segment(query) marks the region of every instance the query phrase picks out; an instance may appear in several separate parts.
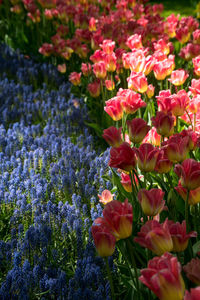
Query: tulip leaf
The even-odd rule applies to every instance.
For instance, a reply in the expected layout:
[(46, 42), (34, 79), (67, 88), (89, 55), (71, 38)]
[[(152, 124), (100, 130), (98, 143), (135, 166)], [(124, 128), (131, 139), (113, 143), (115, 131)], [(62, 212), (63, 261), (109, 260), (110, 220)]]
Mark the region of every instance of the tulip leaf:
[(200, 241), (199, 241), (195, 243), (192, 248), (193, 248), (193, 253), (195, 257), (197, 253), (200, 252)]
[(86, 125), (94, 129), (96, 133), (99, 137), (102, 137), (102, 130), (100, 126), (99, 126), (95, 123), (93, 123), (85, 122)]

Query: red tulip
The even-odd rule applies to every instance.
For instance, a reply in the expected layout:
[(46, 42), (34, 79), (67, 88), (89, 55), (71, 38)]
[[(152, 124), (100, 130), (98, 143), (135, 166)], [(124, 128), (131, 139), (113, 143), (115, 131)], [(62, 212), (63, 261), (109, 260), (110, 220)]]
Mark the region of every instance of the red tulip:
[(99, 224), (97, 222), (95, 226), (94, 224), (91, 229), (93, 238), (94, 240), (95, 246), (99, 255), (102, 257), (110, 256), (114, 253), (116, 240), (112, 233), (110, 231), (108, 227), (103, 224)]
[(198, 285), (200, 285), (200, 259), (198, 258), (194, 258), (188, 263), (183, 268), (183, 269), (189, 279), (194, 283)]
[(130, 141), (137, 144), (138, 143), (142, 142), (142, 141), (149, 131), (150, 130), (150, 126), (147, 125), (146, 121), (140, 118), (134, 118), (133, 120), (129, 121), (127, 121), (128, 133)]
[(101, 219), (100, 221), (106, 225), (114, 236), (115, 236), (116, 240), (124, 239), (128, 237), (132, 234), (132, 224), (133, 218), (132, 205), (129, 203), (127, 198), (123, 203), (119, 201), (115, 200), (112, 201), (107, 204), (106, 205), (103, 211), (103, 217), (105, 218), (99, 218), (98, 217), (97, 222), (99, 222), (98, 220)]
[(197, 189), (200, 185), (200, 162), (198, 162), (192, 159), (187, 159), (181, 164), (175, 165), (174, 171), (178, 176), (180, 179), (181, 185), (189, 190), (193, 190)]
[(139, 108), (147, 106), (146, 105), (146, 103), (141, 99), (141, 95), (129, 89), (124, 89), (124, 90), (120, 88), (117, 94), (117, 96), (121, 97), (121, 105), (123, 109), (124, 112), (128, 114), (132, 114), (136, 112)]
[(108, 128), (103, 131), (103, 135), (102, 136), (110, 146), (115, 147), (116, 147), (120, 146), (123, 142), (121, 138), (121, 128), (119, 129), (115, 128), (117, 127), (112, 126)]
[(154, 189), (156, 188), (149, 190), (144, 189), (140, 189), (138, 193), (138, 199), (142, 208), (142, 212), (143, 211), (145, 215), (150, 216), (154, 216), (158, 214), (163, 210), (165, 203), (164, 199), (163, 201), (164, 193), (161, 189)]
[(190, 290), (190, 294), (187, 290), (185, 294), (184, 300), (199, 300), (200, 298), (200, 287), (196, 287), (198, 288), (193, 288)]
[(181, 275), (181, 266), (176, 257), (169, 253), (166, 253), (160, 257), (155, 257), (148, 262), (148, 268), (141, 270), (141, 275), (139, 279), (144, 284), (151, 290), (154, 292), (157, 297), (161, 300), (183, 300), (184, 293), (185, 287), (183, 279)]
[(141, 228), (140, 232), (138, 232), (138, 236), (134, 238), (134, 241), (138, 243), (143, 247), (147, 248), (153, 252), (157, 255), (162, 255), (163, 253), (172, 251), (173, 247), (173, 243), (172, 240), (167, 223), (167, 220), (162, 224), (155, 220), (150, 220), (145, 223)]
[(184, 220), (181, 225), (179, 222), (174, 223), (173, 221), (169, 221), (168, 219), (168, 223), (169, 231), (171, 235), (173, 243), (173, 252), (179, 252), (183, 251), (187, 248), (188, 244), (189, 238), (198, 236), (197, 235), (197, 233), (193, 231), (188, 233), (186, 233), (186, 224), (185, 220)]
[(174, 131), (174, 118), (171, 113), (167, 113), (167, 114), (161, 111), (158, 111), (156, 114), (156, 116), (151, 118), (152, 122), (152, 124), (157, 130), (158, 134), (162, 135), (160, 136), (168, 137), (172, 135)]
[(115, 168), (119, 168), (128, 172), (134, 169), (136, 164), (135, 151), (131, 148), (129, 144), (125, 142), (124, 142), (118, 147), (113, 147), (110, 151), (110, 157), (109, 166)]
[(118, 96), (112, 98), (107, 101), (106, 102), (106, 107), (105, 105), (104, 109), (111, 117), (114, 121), (118, 121), (118, 120), (122, 119), (123, 111), (121, 103), (122, 97)]
[(142, 172), (150, 172), (154, 170), (156, 165), (157, 160), (160, 152), (158, 148), (155, 148), (152, 144), (146, 143), (145, 143), (141, 145), (140, 146), (139, 148), (135, 148), (135, 150), (137, 158), (138, 166)]

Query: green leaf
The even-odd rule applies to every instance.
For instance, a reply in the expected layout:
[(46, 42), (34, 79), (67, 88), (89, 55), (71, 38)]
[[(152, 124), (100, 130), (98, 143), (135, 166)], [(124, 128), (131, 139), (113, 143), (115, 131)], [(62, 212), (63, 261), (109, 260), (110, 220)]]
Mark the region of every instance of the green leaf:
[(99, 137), (102, 137), (102, 130), (100, 126), (98, 124), (94, 123), (85, 122), (86, 125), (94, 129), (96, 133)]
[(195, 257), (196, 255), (200, 250), (200, 241), (198, 241), (198, 242), (194, 244), (192, 248), (193, 248), (193, 251)]

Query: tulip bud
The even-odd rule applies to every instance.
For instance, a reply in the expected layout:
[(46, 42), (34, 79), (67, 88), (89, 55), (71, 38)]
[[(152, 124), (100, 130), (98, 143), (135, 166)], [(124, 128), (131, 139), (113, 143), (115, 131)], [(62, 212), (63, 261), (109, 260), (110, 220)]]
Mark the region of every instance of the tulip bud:
[(142, 208), (142, 212), (143, 211), (145, 215), (150, 216), (154, 216), (158, 214), (163, 210), (165, 203), (164, 199), (163, 201), (164, 193), (162, 190), (158, 189), (154, 189), (148, 190), (144, 189), (140, 189), (138, 193), (138, 199)]
[(135, 144), (142, 142), (142, 141), (147, 134), (150, 129), (150, 126), (147, 125), (146, 121), (140, 118), (136, 118), (130, 121), (127, 121), (128, 133), (130, 141), (131, 141)]

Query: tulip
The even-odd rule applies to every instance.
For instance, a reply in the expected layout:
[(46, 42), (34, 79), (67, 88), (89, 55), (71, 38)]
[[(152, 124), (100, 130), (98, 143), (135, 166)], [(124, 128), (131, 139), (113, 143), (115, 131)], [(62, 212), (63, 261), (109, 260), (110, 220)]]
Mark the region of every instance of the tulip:
[(111, 100), (106, 101), (106, 107), (105, 105), (104, 109), (111, 117), (114, 121), (118, 121), (118, 120), (122, 119), (123, 111), (121, 103), (122, 97), (118, 96), (115, 97), (110, 99)]
[(112, 54), (115, 47), (115, 42), (111, 40), (107, 39), (108, 40), (103, 40), (103, 42), (104, 43), (100, 44), (100, 46), (106, 54)]
[(132, 71), (130, 77), (127, 78), (128, 86), (128, 88), (140, 93), (145, 93), (147, 91), (148, 85), (146, 76), (142, 73), (141, 72), (137, 73)]
[(149, 84), (146, 92), (148, 98), (150, 99), (154, 96), (154, 92), (155, 88), (151, 83), (150, 86)]
[(121, 183), (125, 190), (130, 193), (132, 192), (132, 188), (131, 179), (129, 175), (123, 172), (121, 174)]
[(157, 297), (161, 300), (183, 300), (184, 295), (185, 287), (183, 279), (181, 275), (181, 266), (176, 257), (169, 253), (165, 253), (160, 257), (155, 257), (148, 262), (148, 268), (141, 270), (141, 275), (139, 279), (142, 283), (146, 285), (149, 289), (153, 291)]
[(178, 176), (180, 179), (181, 185), (187, 189), (189, 190), (193, 190), (197, 189), (200, 185), (200, 162), (198, 162), (194, 160), (189, 158), (189, 159), (184, 160), (180, 166), (180, 164), (176, 165), (175, 166), (174, 171)]
[(158, 111), (156, 114), (156, 116), (151, 118), (152, 122), (152, 124), (156, 129), (159, 135), (160, 134), (162, 136), (168, 137), (174, 133), (174, 118), (171, 113), (167, 113), (167, 114), (161, 111)]
[(110, 230), (117, 240), (128, 238), (132, 233), (132, 225), (133, 217), (132, 206), (129, 202), (128, 204), (128, 199), (126, 199), (125, 202), (122, 202), (115, 200), (112, 201), (107, 204), (106, 205), (103, 211), (104, 222), (108, 225), (107, 226)]
[(188, 144), (189, 150), (194, 150), (196, 148), (197, 144), (197, 137), (198, 139), (197, 133), (193, 131), (190, 129), (186, 130), (183, 130), (180, 134), (180, 136), (184, 137), (188, 136), (186, 137), (189, 137), (189, 141)]
[(199, 94), (195, 96), (191, 99), (190, 98), (189, 107), (189, 111), (194, 114), (195, 114), (200, 111), (200, 96)]
[(187, 290), (185, 294), (184, 300), (199, 300), (200, 298), (200, 287), (196, 287), (198, 288), (193, 288), (190, 290), (190, 294)]
[(172, 84), (176, 86), (180, 86), (180, 85), (184, 84), (184, 83), (188, 77), (189, 76), (184, 69), (179, 69), (181, 70), (176, 70), (171, 73), (171, 77), (172, 78), (168, 79)]
[(143, 141), (143, 143), (150, 143), (155, 146), (160, 146), (161, 142), (161, 137), (157, 132), (155, 127), (152, 127), (146, 136)]
[[(190, 190), (189, 194), (188, 203), (190, 205), (194, 205), (200, 202), (200, 187), (197, 188), (193, 190)], [(175, 187), (175, 189), (183, 199), (185, 201), (186, 201), (187, 195), (187, 189), (182, 186), (179, 180), (179, 183), (177, 187)]]
[(198, 236), (197, 235), (197, 233), (193, 231), (188, 233), (187, 235), (186, 230), (186, 224), (185, 220), (184, 220), (181, 225), (179, 222), (174, 223), (173, 221), (168, 221), (169, 232), (170, 232), (172, 238), (173, 244), (173, 252), (179, 252), (183, 251), (187, 248), (188, 244), (189, 238)]
[(104, 60), (105, 54), (104, 52), (98, 49), (98, 50), (95, 51), (93, 55), (90, 56), (90, 59), (94, 64), (100, 62)]
[(88, 64), (82, 63), (81, 68), (81, 70), (84, 76), (86, 76), (86, 77), (90, 75), (92, 67), (91, 68), (91, 64)]
[[(139, 72), (143, 72), (146, 60), (143, 50), (136, 50), (132, 52), (124, 54), (124, 58), (125, 58), (131, 71), (134, 72), (138, 73)], [(125, 57), (126, 55), (126, 59)]]
[(117, 60), (115, 54), (113, 53), (111, 54), (106, 54), (105, 58), (104, 59), (106, 70), (109, 72), (114, 72), (116, 69), (116, 64)]
[(105, 80), (105, 85), (107, 90), (111, 91), (115, 89), (115, 84), (113, 80)]
[(194, 283), (198, 285), (200, 285), (200, 259), (198, 258), (194, 258), (188, 263), (183, 268), (183, 269), (189, 279)]
[(171, 236), (169, 232), (168, 223), (167, 225), (167, 220), (162, 224), (155, 220), (150, 220), (145, 223), (141, 228), (140, 232), (138, 232), (138, 236), (134, 238), (134, 241), (138, 243), (143, 247), (147, 248), (157, 255), (159, 255), (159, 256), (168, 251), (168, 252), (172, 251), (173, 247), (173, 244)]
[(186, 91), (185, 90), (181, 90), (176, 94), (171, 95), (171, 110), (174, 116), (182, 116), (185, 112), (189, 104), (190, 100), (190, 99)]
[(69, 80), (73, 85), (77, 86), (81, 84), (81, 73), (73, 72), (69, 75)]
[(200, 74), (200, 56), (198, 56), (192, 59), (192, 60), (194, 67), (194, 72), (199, 78)]
[(102, 61), (95, 63), (93, 66), (93, 71), (96, 77), (100, 79), (105, 79), (106, 75), (107, 75), (106, 66), (104, 61)]
[(98, 201), (105, 205), (113, 200), (113, 198), (114, 194), (113, 194), (108, 190), (104, 190), (101, 195), (98, 194), (99, 199), (101, 199)]
[(112, 126), (108, 128), (103, 131), (103, 135), (102, 136), (110, 146), (115, 147), (117, 147), (121, 145), (123, 141), (122, 142), (121, 135), (121, 128), (119, 129), (115, 128), (117, 127)]
[(196, 80), (197, 79), (192, 79), (191, 83), (191, 87), (189, 87), (189, 89), (193, 95), (193, 96), (200, 95), (200, 79)]
[(99, 96), (100, 94), (100, 83), (99, 81), (95, 81), (91, 83), (89, 83), (87, 88), (91, 96), (95, 98)]
[(171, 94), (170, 90), (164, 90), (159, 92), (159, 96), (156, 96), (158, 105), (158, 110), (167, 113), (171, 111)]
[(168, 58), (162, 61), (156, 62), (153, 69), (155, 78), (158, 80), (163, 80), (168, 76), (171, 74), (174, 69), (175, 66), (174, 61), (174, 56), (169, 56)]
[(65, 63), (63, 64), (58, 64), (57, 68), (59, 72), (63, 74), (66, 73), (66, 64)]
[(200, 30), (198, 29), (194, 31), (192, 35), (193, 35), (193, 42), (196, 44), (200, 44)]
[(157, 160), (159, 155), (159, 150), (152, 145), (148, 143), (141, 144), (139, 148), (135, 148), (135, 150), (137, 157), (138, 166), (142, 172), (150, 172), (154, 170), (156, 165)]
[(142, 142), (142, 141), (149, 131), (150, 130), (150, 126), (147, 125), (146, 121), (140, 118), (134, 118), (133, 120), (129, 121), (127, 121), (128, 133), (130, 141), (131, 141), (135, 144)]
[(188, 41), (190, 38), (191, 32), (190, 34), (189, 29), (186, 25), (185, 27), (181, 27), (176, 30), (176, 37), (181, 44), (183, 44), (187, 42), (188, 42)]
[(157, 160), (155, 168), (155, 171), (161, 174), (168, 173), (171, 169), (173, 165), (173, 163), (169, 160), (165, 154), (165, 153), (162, 149), (160, 152), (159, 160)]
[(121, 101), (121, 105), (123, 109), (124, 112), (128, 114), (132, 114), (136, 112), (139, 108), (147, 106), (146, 105), (146, 103), (141, 99), (141, 95), (129, 89), (126, 89), (124, 90), (120, 88), (117, 94), (117, 96), (121, 96), (122, 97)]
[(180, 162), (186, 159), (189, 151), (189, 137), (187, 136), (183, 137), (179, 134), (176, 134), (169, 138), (167, 142), (166, 140), (163, 144), (162, 142), (164, 152), (166, 156), (170, 161), (175, 162)]
[(145, 57), (145, 63), (143, 69), (143, 71), (142, 71), (146, 76), (152, 71), (156, 61), (154, 57), (155, 56), (148, 55), (150, 56)]
[(95, 246), (99, 255), (99, 256), (104, 257), (110, 256), (114, 253), (115, 247), (116, 239), (110, 231), (108, 227), (107, 227), (103, 224), (99, 224), (97, 222), (95, 226), (94, 224), (91, 228), (92, 234), (94, 240)]
[(115, 168), (119, 168), (121, 169), (129, 172), (134, 169), (136, 164), (135, 151), (131, 148), (129, 144), (125, 142), (123, 142), (119, 147), (115, 147), (111, 148), (110, 153), (110, 157), (109, 166)]
[(142, 44), (141, 35), (135, 34), (131, 36), (130, 36), (127, 41), (126, 44), (131, 50), (138, 49), (143, 47)]
[(156, 51), (160, 51), (162, 52), (166, 55), (168, 55), (170, 51), (170, 48), (169, 43), (168, 43), (163, 39), (161, 39), (159, 40), (153, 44), (155, 52)]
[(164, 193), (161, 189), (154, 189), (148, 190), (144, 189), (140, 189), (138, 193), (138, 199), (141, 205), (143, 211), (145, 215), (150, 216), (154, 216), (158, 214), (163, 210), (165, 203), (164, 199), (163, 201)]

